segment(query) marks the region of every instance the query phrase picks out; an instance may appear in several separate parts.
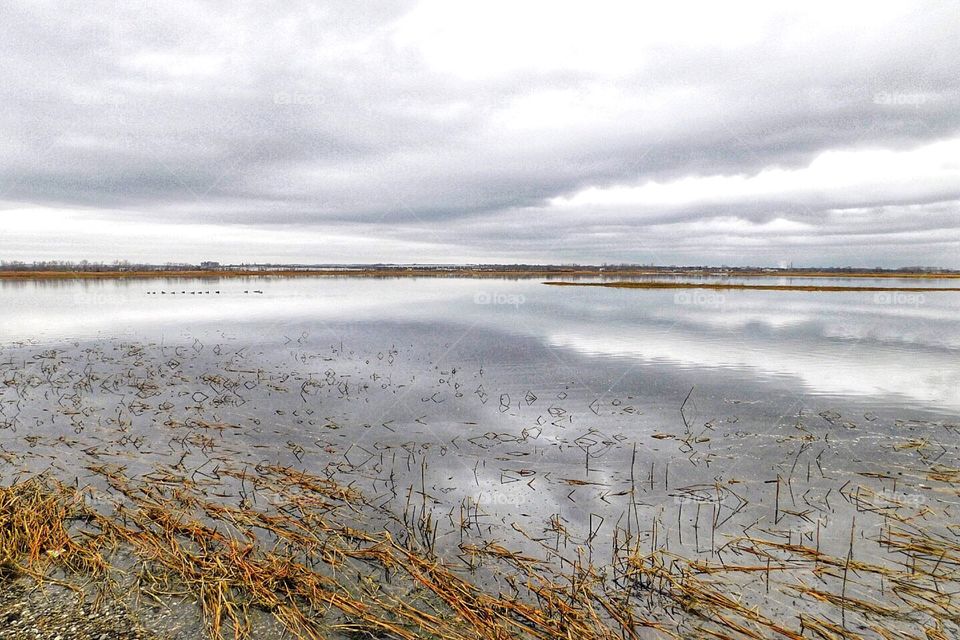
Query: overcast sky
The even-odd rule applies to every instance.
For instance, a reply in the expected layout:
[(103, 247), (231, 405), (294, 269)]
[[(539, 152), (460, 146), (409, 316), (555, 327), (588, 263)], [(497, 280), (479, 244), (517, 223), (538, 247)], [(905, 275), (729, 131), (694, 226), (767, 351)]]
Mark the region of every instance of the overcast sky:
[(960, 2), (802, 2), (787, 10), (768, 3), (435, 1), (417, 2), (248, 2), (4, 0), (0, 10), (0, 259), (273, 262), (613, 262), (756, 265), (960, 266)]

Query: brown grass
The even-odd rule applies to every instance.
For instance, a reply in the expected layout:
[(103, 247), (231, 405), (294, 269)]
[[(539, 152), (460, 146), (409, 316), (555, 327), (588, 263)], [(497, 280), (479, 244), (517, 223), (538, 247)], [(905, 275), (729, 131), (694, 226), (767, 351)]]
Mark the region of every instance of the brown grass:
[(762, 290), (785, 291), (812, 291), (839, 292), (843, 291), (856, 292), (954, 292), (960, 291), (960, 287), (913, 287), (834, 285), (782, 285), (748, 284), (727, 282), (725, 283), (653, 281), (577, 282), (546, 281), (542, 284), (557, 286), (571, 286), (646, 289), (699, 289), (722, 290)]
[[(723, 548), (736, 562), (693, 561), (618, 530), (611, 565), (603, 567), (585, 562), (579, 552), (563, 573), (531, 556), (513, 552), (498, 544), (461, 545), (461, 552), (476, 562), (500, 566), (511, 590), (489, 588), (442, 561), (402, 519), (371, 504), (360, 492), (311, 474), (280, 466), (259, 466), (254, 474), (224, 465), (219, 478), (249, 482), (257, 500), (235, 506), (207, 498), (210, 488), (178, 474), (172, 466), (156, 470), (147, 481), (128, 478), (121, 466), (88, 467), (108, 485), (111, 500), (88, 504), (89, 492), (40, 475), (0, 490), (0, 582), (5, 573), (25, 574), (43, 582), (54, 570), (94, 582), (101, 592), (119, 593), (124, 578), (133, 594), (159, 601), (170, 594), (190, 594), (199, 606), (209, 637), (251, 638), (252, 615), (271, 616), (295, 638), (317, 640), (339, 634), (368, 638), (468, 640), (557, 639), (597, 640), (706, 637), (733, 639), (894, 638), (947, 637), (947, 624), (960, 624), (960, 593), (957, 589), (960, 547), (955, 540), (926, 530), (919, 519), (899, 518), (880, 540), (900, 562), (831, 556), (809, 546), (744, 535), (730, 540)], [(823, 614), (775, 617), (741, 597), (737, 576), (759, 574), (778, 581), (779, 590), (823, 606)], [(857, 490), (859, 508), (886, 508), (877, 495)], [(879, 581), (891, 596), (881, 600), (863, 596)], [(133, 567), (112, 564), (118, 549), (135, 558)]]
[(520, 278), (567, 277), (631, 277), (659, 276), (718, 277), (741, 278), (747, 277), (830, 278), (878, 278), (945, 279), (960, 278), (960, 273), (950, 272), (931, 273), (923, 272), (835, 272), (811, 270), (780, 271), (746, 270), (730, 273), (718, 270), (684, 268), (668, 269), (633, 267), (516, 267), (495, 267), (483, 268), (473, 267), (433, 268), (397, 266), (350, 269), (332, 268), (259, 270), (255, 269), (165, 270), (109, 270), (96, 272), (84, 271), (20, 271), (0, 270), (0, 280), (55, 280), (74, 279), (97, 280), (106, 279), (211, 278), (334, 277), (368, 277), (377, 278), (402, 277)]
[[(42, 477), (0, 489), (0, 555), (7, 570), (43, 579), (54, 567), (81, 577), (95, 577), (101, 589), (111, 589), (124, 571), (110, 564), (110, 550), (123, 548), (141, 563), (135, 590), (155, 600), (168, 593), (190, 592), (199, 605), (210, 637), (249, 637), (253, 612), (271, 615), (296, 638), (319, 640), (335, 631), (408, 640), (427, 637), (448, 640), (581, 638), (588, 640), (635, 638), (637, 625), (658, 626), (611, 607), (606, 594), (579, 579), (565, 586), (531, 570), (523, 558), (501, 548), (494, 551), (503, 560), (514, 559), (528, 570), (528, 599), (485, 591), (445, 564), (411, 538), (403, 545), (386, 529), (363, 531), (352, 521), (375, 508), (354, 491), (318, 477), (281, 467), (262, 468), (253, 481), (264, 507), (235, 507), (208, 500), (202, 487), (185, 477), (168, 477), (168, 482), (133, 482), (118, 467), (91, 467), (109, 484), (112, 494), (123, 499), (111, 510), (87, 505), (82, 491)], [(220, 474), (240, 477), (243, 472), (224, 468)], [(471, 551), (480, 555), (494, 552), (484, 549)]]

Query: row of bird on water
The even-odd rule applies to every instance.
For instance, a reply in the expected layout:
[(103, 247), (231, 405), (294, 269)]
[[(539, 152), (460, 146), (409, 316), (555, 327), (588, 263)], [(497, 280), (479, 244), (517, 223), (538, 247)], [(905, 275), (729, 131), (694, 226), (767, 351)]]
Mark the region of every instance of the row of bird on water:
[[(214, 294), (218, 295), (222, 292), (218, 290), (212, 292), (210, 291), (168, 291), (163, 290), (159, 291), (148, 291), (147, 295), (177, 295), (178, 293), (184, 295), (188, 294), (193, 295), (209, 295)], [(248, 294), (252, 293), (255, 294), (263, 294), (263, 290), (244, 290), (243, 293)]]

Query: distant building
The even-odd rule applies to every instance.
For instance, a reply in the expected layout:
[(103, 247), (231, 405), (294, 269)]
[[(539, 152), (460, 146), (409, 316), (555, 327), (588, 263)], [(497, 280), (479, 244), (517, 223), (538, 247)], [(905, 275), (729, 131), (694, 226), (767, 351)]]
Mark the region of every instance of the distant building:
[(200, 263), (201, 269), (210, 270), (217, 269), (221, 266), (219, 262), (213, 261), (204, 261)]

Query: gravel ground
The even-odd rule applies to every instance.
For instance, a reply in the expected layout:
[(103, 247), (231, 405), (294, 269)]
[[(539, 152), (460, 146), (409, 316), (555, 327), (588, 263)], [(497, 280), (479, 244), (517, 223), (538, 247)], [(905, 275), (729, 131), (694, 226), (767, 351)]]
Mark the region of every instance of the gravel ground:
[(79, 602), (73, 593), (60, 588), (51, 586), (41, 589), (30, 586), (24, 580), (0, 582), (0, 640), (161, 640), (157, 636), (144, 631), (122, 604), (108, 602), (97, 608), (88, 603)]

